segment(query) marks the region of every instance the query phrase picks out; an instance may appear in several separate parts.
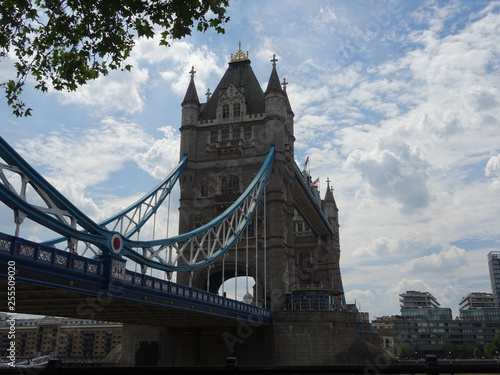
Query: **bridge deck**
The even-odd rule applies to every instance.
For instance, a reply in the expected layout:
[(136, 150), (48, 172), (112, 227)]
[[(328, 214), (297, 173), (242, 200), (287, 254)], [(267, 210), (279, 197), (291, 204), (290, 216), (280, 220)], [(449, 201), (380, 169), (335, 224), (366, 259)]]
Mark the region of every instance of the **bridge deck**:
[(16, 312), (21, 313), (41, 315), (61, 316), (138, 324), (179, 327), (184, 326), (192, 326), (237, 325), (240, 320), (270, 324), (271, 315), (268, 310), (182, 285), (127, 270), (118, 277), (111, 276), (116, 259), (110, 257), (99, 260), (90, 259), (4, 234), (0, 234), (0, 311), (8, 311), (7, 300), (7, 274), (9, 264), (15, 264)]

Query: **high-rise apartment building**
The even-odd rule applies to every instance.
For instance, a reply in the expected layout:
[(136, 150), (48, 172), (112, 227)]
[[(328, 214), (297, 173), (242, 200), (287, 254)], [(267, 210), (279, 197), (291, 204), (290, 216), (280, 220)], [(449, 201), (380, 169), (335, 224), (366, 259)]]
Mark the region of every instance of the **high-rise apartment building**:
[(459, 304), (460, 306), (460, 319), (463, 320), (492, 321), (500, 321), (500, 309), (494, 296), (492, 293), (482, 293), (475, 292), (463, 297)]
[(488, 254), (488, 264), (490, 276), (490, 280), (493, 294), (496, 300), (497, 306), (499, 306), (500, 288), (500, 251), (493, 251)]
[(400, 294), (400, 301), (401, 313), (403, 317), (418, 319), (432, 319), (441, 320), (452, 319), (452, 312), (450, 308), (439, 308), (440, 304), (434, 296), (428, 292), (412, 291), (408, 291), (405, 293)]
[(451, 309), (440, 308), (436, 299), (429, 292), (408, 291), (400, 295), (401, 309), (401, 317), (395, 317), (393, 321), (395, 348), (396, 350), (403, 345), (407, 346), (413, 356), (419, 357), (428, 354), (434, 354), (442, 357), (453, 356), (470, 356), (474, 347), (483, 348), (486, 343), (493, 341), (495, 336), (500, 330), (500, 309), (495, 306), (493, 294), (487, 293), (471, 293), (462, 299), (460, 303), (460, 319), (451, 319)]

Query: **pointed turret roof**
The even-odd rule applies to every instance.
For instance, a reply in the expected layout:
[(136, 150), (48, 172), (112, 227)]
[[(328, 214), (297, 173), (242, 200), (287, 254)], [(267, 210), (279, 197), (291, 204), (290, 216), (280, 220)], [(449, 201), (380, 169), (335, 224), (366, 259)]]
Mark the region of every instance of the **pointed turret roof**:
[(334, 197), (333, 192), (333, 188), (331, 188), (329, 184), (330, 180), (328, 178), (327, 180), (327, 186), (325, 195), (324, 202), (327, 203), (333, 204), (334, 208), (338, 211), (338, 210)]
[(265, 95), (267, 95), (271, 93), (276, 93), (283, 94), (283, 92), (276, 68), (276, 61), (278, 61), (278, 59), (276, 59), (276, 55), (273, 55), (273, 59), (270, 61), (273, 62), (273, 68), (271, 74), (266, 91), (265, 90)]
[(194, 75), (196, 72), (193, 65), (191, 72), (190, 70), (191, 77), (190, 82), (183, 101), (181, 104), (183, 106), (186, 104), (195, 104), (199, 106), (200, 104), (196, 88), (194, 81)]

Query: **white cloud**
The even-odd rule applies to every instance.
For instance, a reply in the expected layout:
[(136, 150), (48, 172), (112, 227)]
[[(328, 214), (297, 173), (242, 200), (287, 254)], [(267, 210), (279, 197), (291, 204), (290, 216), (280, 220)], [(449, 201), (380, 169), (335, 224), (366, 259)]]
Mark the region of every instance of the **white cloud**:
[[(188, 86), (190, 78), (189, 73), (193, 66), (196, 72), (195, 79), (198, 93), (204, 93), (207, 87), (207, 80), (213, 75), (221, 76), (224, 72), (223, 68), (219, 67), (219, 59), (206, 45), (196, 47), (185, 41), (173, 41), (167, 52), (162, 52), (162, 64), (157, 65), (158, 72), (164, 80), (169, 83), (172, 90), (180, 95), (184, 95)], [(158, 59), (155, 49), (149, 54), (141, 55), (141, 58), (152, 59)], [(156, 57), (150, 57), (152, 55)]]
[[(402, 206), (403, 211), (410, 213), (417, 209), (425, 207), (429, 204), (430, 199), (430, 195), (426, 186), (427, 175), (421, 165), (422, 163), (417, 156), (413, 156), (410, 149), (405, 145), (387, 145), (390, 149), (384, 148), (384, 141), (379, 139), (379, 146), (367, 154), (360, 150), (356, 150), (351, 153), (347, 159), (346, 164), (346, 168), (351, 168), (359, 172), (363, 178), (369, 185), (367, 186), (374, 195), (385, 200), (394, 200)], [(410, 163), (409, 160), (416, 160), (416, 163)]]
[(373, 303), (375, 299), (375, 297), (372, 291), (370, 290), (363, 290), (355, 289), (353, 290), (349, 290), (349, 291), (345, 293), (345, 298), (347, 303), (349, 304), (353, 304), (355, 303), (361, 311), (366, 311), (362, 309), (364, 304)]
[(441, 273), (460, 266), (467, 265), (468, 262), (466, 258), (465, 250), (451, 245), (450, 247), (438, 253), (410, 260), (404, 267), (408, 272), (421, 274), (428, 273), (434, 273), (438, 272)]
[(148, 136), (135, 124), (116, 120), (111, 118), (103, 119), (99, 127), (86, 129), (81, 132), (71, 132), (63, 130), (59, 132), (53, 132), (49, 135), (39, 135), (35, 138), (25, 140), (20, 152), (29, 160), (33, 160), (36, 167), (48, 170), (45, 175), (48, 180), (71, 201), (78, 207), (89, 214), (96, 213), (98, 209), (96, 203), (85, 192), (88, 187), (97, 185), (107, 181), (112, 173), (120, 170), (127, 161), (131, 160), (134, 150), (143, 149), (148, 143)]
[(488, 161), (485, 168), (485, 175), (489, 177), (500, 177), (500, 154), (491, 157)]
[(129, 114), (133, 114), (142, 110), (144, 103), (141, 93), (141, 87), (147, 82), (148, 76), (148, 69), (133, 68), (130, 72), (114, 71), (110, 72), (108, 76), (102, 77), (90, 82), (86, 85), (79, 88), (74, 92), (59, 92), (62, 104), (78, 104), (97, 108), (104, 113), (113, 113), (117, 111)]
[(163, 179), (174, 169), (179, 159), (180, 135), (174, 131), (173, 127), (167, 126), (157, 129), (163, 132), (164, 137), (155, 141), (146, 152), (137, 154), (134, 156), (134, 160), (140, 167), (146, 171), (156, 179)]

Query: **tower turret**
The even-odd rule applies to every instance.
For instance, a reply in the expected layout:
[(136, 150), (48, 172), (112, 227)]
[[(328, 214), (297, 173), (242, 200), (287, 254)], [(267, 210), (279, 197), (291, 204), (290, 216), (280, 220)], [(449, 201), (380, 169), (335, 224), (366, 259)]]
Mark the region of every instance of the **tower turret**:
[(323, 201), (323, 206), (330, 220), (330, 222), (333, 228), (336, 229), (338, 225), (338, 208), (335, 201), (333, 193), (333, 188), (331, 188), (329, 184), (331, 180), (327, 179), (327, 186), (324, 200)]
[(276, 67), (276, 63), (279, 59), (276, 59), (276, 55), (273, 55), (273, 59), (271, 61), (273, 64), (273, 66), (271, 74), (265, 94), (265, 110), (266, 114), (271, 115), (276, 115), (281, 116), (285, 119), (287, 111), (285, 96), (277, 73)]
[(182, 134), (181, 138), (180, 157), (186, 154), (194, 157), (196, 150), (196, 128), (200, 113), (200, 104), (194, 80), (194, 75), (196, 72), (193, 66), (190, 72), (191, 76), (190, 82), (183, 101), (181, 104), (182, 108), (181, 133)]

